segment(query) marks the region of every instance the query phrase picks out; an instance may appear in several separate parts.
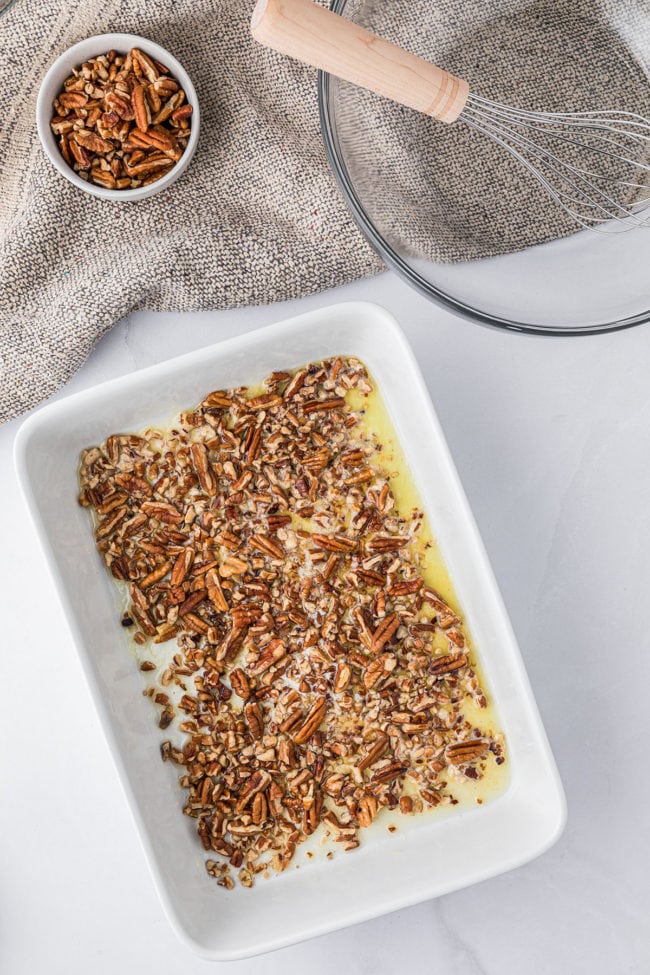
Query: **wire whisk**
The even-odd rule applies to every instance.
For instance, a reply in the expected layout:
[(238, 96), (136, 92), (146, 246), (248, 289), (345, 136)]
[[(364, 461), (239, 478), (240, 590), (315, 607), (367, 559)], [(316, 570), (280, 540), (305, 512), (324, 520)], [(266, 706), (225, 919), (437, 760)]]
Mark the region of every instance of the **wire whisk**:
[(650, 226), (650, 120), (630, 111), (539, 112), (508, 106), (470, 92), (467, 82), (309, 0), (258, 0), (251, 22), (252, 36), (264, 45), (449, 124), (462, 122), (508, 151), (575, 223), (583, 227), (605, 233), (620, 232)]
[(492, 139), (513, 155), (534, 177), (573, 220), (588, 229), (604, 229), (601, 225), (614, 223), (608, 232), (650, 225), (650, 213), (646, 206), (650, 199), (650, 148), (650, 121), (635, 113), (619, 111), (597, 111), (566, 113), (544, 113), (512, 108), (470, 93), (459, 118), (475, 130)]

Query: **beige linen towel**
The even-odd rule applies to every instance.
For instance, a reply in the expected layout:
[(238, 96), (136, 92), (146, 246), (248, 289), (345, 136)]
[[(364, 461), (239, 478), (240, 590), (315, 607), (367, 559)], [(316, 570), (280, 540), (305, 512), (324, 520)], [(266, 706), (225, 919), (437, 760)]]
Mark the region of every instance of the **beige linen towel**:
[[(355, 227), (328, 167), (319, 130), (315, 72), (263, 49), (249, 38), (250, 0), (150, 0), (143, 2), (18, 0), (0, 19), (0, 82), (4, 93), (0, 137), (0, 423), (32, 407), (65, 383), (84, 361), (97, 339), (132, 309), (179, 310), (220, 308), (276, 302), (323, 290), (382, 269), (382, 265)], [(33, 116), (39, 83), (51, 61), (75, 41), (108, 31), (132, 32), (153, 39), (174, 54), (194, 79), (203, 120), (197, 152), (188, 170), (168, 191), (141, 202), (105, 202), (81, 192), (54, 170), (40, 147)]]

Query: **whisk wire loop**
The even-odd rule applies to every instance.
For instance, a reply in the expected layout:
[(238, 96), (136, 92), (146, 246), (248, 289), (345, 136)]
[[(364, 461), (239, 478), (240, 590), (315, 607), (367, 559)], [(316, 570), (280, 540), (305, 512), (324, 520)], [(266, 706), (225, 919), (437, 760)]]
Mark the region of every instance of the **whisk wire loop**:
[(499, 144), (527, 169), (566, 213), (583, 227), (609, 233), (650, 226), (650, 122), (637, 113), (624, 111), (536, 112), (505, 105), (470, 93), (460, 118), (470, 127)]

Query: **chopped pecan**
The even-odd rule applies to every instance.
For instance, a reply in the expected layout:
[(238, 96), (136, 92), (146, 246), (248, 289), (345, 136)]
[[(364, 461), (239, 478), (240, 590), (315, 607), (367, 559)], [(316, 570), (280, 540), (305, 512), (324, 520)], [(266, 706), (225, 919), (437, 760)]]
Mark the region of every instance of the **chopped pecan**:
[(206, 583), (208, 596), (218, 611), (223, 612), (227, 612), (229, 608), (219, 576), (217, 569), (209, 569), (206, 574)]
[(382, 655), (372, 660), (365, 669), (363, 676), (363, 684), (366, 689), (374, 688), (377, 684), (387, 677), (394, 667), (395, 663), (395, 659), (389, 655)]
[(352, 674), (351, 668), (348, 664), (342, 663), (338, 667), (333, 687), (336, 693), (341, 693), (349, 686)]
[(344, 482), (346, 486), (354, 486), (372, 480), (375, 476), (375, 472), (371, 467), (367, 466), (344, 478)]
[(441, 628), (446, 629), (460, 622), (459, 618), (443, 599), (430, 587), (425, 587), (422, 591), (423, 597), (432, 607), (436, 612), (437, 620)]

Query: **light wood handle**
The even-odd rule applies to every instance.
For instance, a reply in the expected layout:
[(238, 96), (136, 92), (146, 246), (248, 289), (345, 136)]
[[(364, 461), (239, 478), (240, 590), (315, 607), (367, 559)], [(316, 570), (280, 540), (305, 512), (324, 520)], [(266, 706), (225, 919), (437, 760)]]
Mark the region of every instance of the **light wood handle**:
[(456, 120), (466, 104), (469, 88), (466, 82), (368, 31), (360, 26), (308, 0), (258, 0), (251, 19), (251, 33), (259, 43), (407, 106), (448, 123)]

